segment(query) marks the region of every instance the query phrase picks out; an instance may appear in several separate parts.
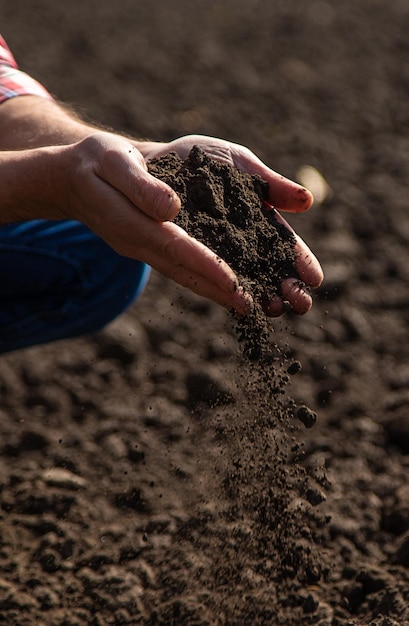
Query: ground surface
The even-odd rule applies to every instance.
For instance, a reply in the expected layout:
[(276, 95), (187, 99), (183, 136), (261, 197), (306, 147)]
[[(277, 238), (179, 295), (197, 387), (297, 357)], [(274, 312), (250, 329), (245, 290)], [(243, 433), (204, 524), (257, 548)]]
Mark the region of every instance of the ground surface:
[[(409, 10), (406, 0), (284, 1), (233, 0), (224, 2), (121, 0), (115, 3), (0, 0), (1, 27), (22, 66), (42, 80), (59, 97), (88, 112), (93, 119), (126, 132), (162, 140), (193, 132), (222, 136), (246, 145), (281, 173), (294, 178), (302, 164), (314, 165), (325, 177), (333, 193), (306, 216), (290, 219), (321, 259), (327, 277), (308, 316), (274, 322), (274, 339), (287, 359), (300, 361), (303, 370), (292, 378), (288, 392), (296, 404), (304, 403), (319, 414), (311, 431), (279, 419), (284, 400), (269, 396), (270, 420), (266, 419), (265, 379), (238, 362), (237, 341), (226, 313), (154, 275), (144, 295), (125, 316), (97, 336), (33, 349), (3, 357), (0, 362), (1, 422), (0, 622), (8, 625), (69, 626), (122, 624), (388, 626), (409, 624), (409, 367), (407, 361), (409, 334), (408, 92)], [(245, 394), (247, 379), (257, 376), (261, 394)], [(301, 466), (288, 458), (303, 442)], [(213, 410), (215, 396), (224, 401), (220, 409)]]

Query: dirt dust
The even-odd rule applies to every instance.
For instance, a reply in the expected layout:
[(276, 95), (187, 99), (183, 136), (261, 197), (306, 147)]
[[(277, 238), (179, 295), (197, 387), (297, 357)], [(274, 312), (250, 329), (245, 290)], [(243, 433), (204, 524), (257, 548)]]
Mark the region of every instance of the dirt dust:
[(171, 3), (124, 0), (115, 3), (0, 0), (1, 29), (21, 64), (55, 94), (102, 125), (163, 142), (191, 132), (219, 136), (247, 146), (279, 173), (297, 180), (303, 164), (315, 168), (326, 180), (328, 194), (306, 214), (285, 216), (321, 260), (326, 275), (309, 314), (269, 321), (264, 353), (251, 362), (244, 358), (231, 314), (153, 273), (145, 293), (126, 314), (97, 335), (24, 350), (2, 357), (0, 367), (0, 622), (12, 626), (154, 625), (403, 626), (409, 623), (409, 372), (407, 352), (409, 341), (409, 223), (408, 200), (409, 135), (408, 8), (403, 0), (284, 2), (175, 0)]

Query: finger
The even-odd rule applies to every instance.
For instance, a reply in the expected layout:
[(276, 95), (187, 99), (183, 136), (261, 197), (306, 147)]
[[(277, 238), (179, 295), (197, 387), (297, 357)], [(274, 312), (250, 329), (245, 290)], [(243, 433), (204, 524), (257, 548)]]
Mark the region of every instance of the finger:
[(205, 277), (225, 292), (232, 295), (238, 288), (238, 280), (236, 275), (228, 264), (204, 244), (191, 236), (182, 228), (171, 222), (157, 224), (153, 229), (152, 233), (154, 244), (151, 248), (160, 251), (161, 255), (175, 265), (181, 266), (194, 273)]
[(299, 278), (307, 285), (313, 289), (318, 288), (322, 283), (324, 276), (323, 271), (318, 260), (301, 238), (295, 233), (296, 242), (294, 248), (296, 255), (295, 265)]
[[(183, 229), (172, 223), (160, 224), (161, 235), (165, 234), (167, 240), (162, 247), (162, 255), (169, 264), (169, 260), (173, 263), (173, 267), (170, 271), (170, 277), (180, 284), (189, 288), (197, 294), (207, 297), (228, 308), (233, 308), (240, 313), (249, 313), (253, 308), (253, 301), (249, 294), (240, 287), (236, 275), (228, 264), (205, 245), (187, 234)], [(169, 270), (163, 269), (169, 276)], [(167, 239), (170, 232), (171, 238)]]
[(136, 147), (126, 140), (111, 137), (106, 142), (106, 148), (103, 154), (103, 158), (97, 167), (96, 174), (103, 180), (122, 193), (133, 205), (137, 207), (147, 215), (155, 220), (162, 221), (173, 219), (179, 212), (181, 205), (179, 197), (169, 185), (151, 175), (147, 170), (143, 157)]
[(248, 314), (253, 310), (254, 306), (253, 302), (250, 296), (239, 286), (236, 291), (228, 293), (222, 289), (217, 285), (202, 275), (189, 270), (180, 265), (169, 264), (168, 260), (154, 254), (150, 251), (147, 251), (145, 261), (155, 269), (178, 284), (189, 289), (196, 294), (200, 296), (205, 297), (228, 309), (233, 309), (240, 314)]
[(303, 212), (309, 209), (313, 203), (313, 197), (311, 192), (307, 189), (271, 170), (264, 172), (261, 176), (268, 184), (268, 198), (272, 205), (284, 211), (298, 213)]
[(282, 296), (274, 296), (269, 300), (263, 303), (263, 312), (270, 317), (278, 317), (284, 314), (286, 308), (285, 301), (289, 304), (291, 308), (296, 314), (303, 315), (309, 311), (312, 305), (312, 297), (305, 289), (302, 283), (296, 278), (287, 278), (282, 281), (281, 290)]
[(284, 312), (285, 308), (284, 303), (281, 297), (277, 296), (273, 296), (271, 299), (264, 301), (262, 307), (265, 314), (270, 317), (277, 317), (281, 316)]
[(129, 180), (130, 186), (129, 191), (125, 193), (130, 200), (147, 215), (155, 220), (161, 221), (165, 221), (174, 219), (180, 211), (181, 205), (181, 201), (179, 197), (173, 189), (165, 183), (156, 178), (142, 169), (140, 179)]
[(301, 238), (281, 215), (275, 209), (274, 212), (275, 219), (287, 228), (291, 232), (295, 239), (294, 249), (296, 256), (295, 265), (299, 278), (309, 286), (314, 289), (320, 286), (323, 280), (323, 271), (319, 262), (316, 257)]
[(285, 211), (292, 212), (303, 212), (310, 208), (313, 202), (313, 197), (310, 191), (304, 187), (272, 170), (265, 165), (256, 155), (246, 148), (239, 146), (233, 146), (232, 151), (233, 159), (235, 164), (238, 168), (251, 174), (259, 175), (262, 179), (268, 183), (268, 200), (273, 206)]
[(236, 167), (241, 171), (258, 175), (269, 184), (269, 200), (272, 205), (289, 212), (301, 212), (306, 210), (312, 205), (313, 197), (310, 191), (267, 167), (253, 152), (244, 146), (213, 137), (206, 137), (198, 135), (191, 135), (174, 141), (169, 144), (168, 149), (176, 150), (182, 158), (186, 158), (193, 145), (199, 145), (207, 154), (220, 161)]
[(249, 312), (252, 306), (252, 301), (249, 295), (240, 289), (236, 275), (229, 265), (203, 244), (189, 235), (181, 228), (172, 222), (157, 222), (129, 207), (118, 220), (118, 213), (115, 224), (108, 224), (104, 231), (109, 233), (108, 243), (116, 242), (115, 249), (123, 255), (142, 260), (151, 265), (167, 276), (198, 293), (242, 312)]
[(289, 302), (291, 307), (296, 314), (303, 315), (309, 311), (312, 305), (312, 299), (310, 294), (305, 289), (298, 279), (294, 278), (290, 278), (283, 280), (281, 288), (283, 300)]

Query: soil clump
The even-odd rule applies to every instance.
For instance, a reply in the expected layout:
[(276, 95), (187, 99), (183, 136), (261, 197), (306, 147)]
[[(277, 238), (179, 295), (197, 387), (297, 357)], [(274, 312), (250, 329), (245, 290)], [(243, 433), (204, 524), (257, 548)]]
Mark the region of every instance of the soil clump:
[(236, 329), (246, 357), (256, 360), (260, 359), (268, 344), (269, 327), (262, 309), (264, 302), (279, 294), (282, 280), (296, 275), (294, 246), (295, 240), (291, 232), (275, 218), (275, 211), (270, 209), (265, 201), (268, 196), (268, 184), (258, 176), (248, 174), (208, 156), (196, 145), (184, 161), (175, 152), (148, 163), (150, 173), (169, 184), (179, 195), (182, 207), (174, 222), (206, 245), (229, 264), (237, 274), (240, 285), (250, 293), (255, 304), (254, 313), (236, 318)]
[(208, 156), (196, 145), (184, 161), (175, 152), (149, 162), (149, 169), (152, 174), (168, 183), (181, 196), (182, 208), (175, 221), (191, 235), (204, 243), (230, 265), (239, 277), (241, 285), (247, 289), (259, 304), (278, 293), (282, 279), (294, 275), (294, 238), (291, 232), (276, 220), (274, 211), (268, 209), (264, 202), (267, 198), (268, 186), (260, 177), (248, 174)]

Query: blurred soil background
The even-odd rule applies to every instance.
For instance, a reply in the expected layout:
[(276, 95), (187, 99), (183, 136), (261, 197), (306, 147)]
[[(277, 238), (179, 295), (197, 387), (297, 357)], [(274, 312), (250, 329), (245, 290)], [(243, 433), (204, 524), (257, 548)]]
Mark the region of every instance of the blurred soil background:
[[(306, 404), (319, 418), (310, 431), (293, 419), (280, 420), (282, 405), (240, 360), (230, 317), (226, 312), (153, 274), (144, 295), (125, 315), (97, 335), (2, 356), (0, 365), (0, 622), (12, 626), (152, 625), (395, 626), (409, 624), (409, 284), (409, 166), (409, 5), (406, 0), (285, 1), (231, 0), (116, 1), (0, 0), (1, 31), (22, 67), (43, 82), (53, 94), (99, 124), (136, 136), (162, 141), (192, 133), (218, 136), (246, 145), (275, 170), (312, 187), (317, 199), (309, 213), (288, 219), (320, 258), (326, 277), (309, 314), (302, 318), (288, 315), (271, 323), (279, 360), (303, 366), (286, 387), (295, 405)], [(259, 392), (243, 397), (247, 379), (260, 384)], [(268, 370), (282, 379), (282, 364)]]

